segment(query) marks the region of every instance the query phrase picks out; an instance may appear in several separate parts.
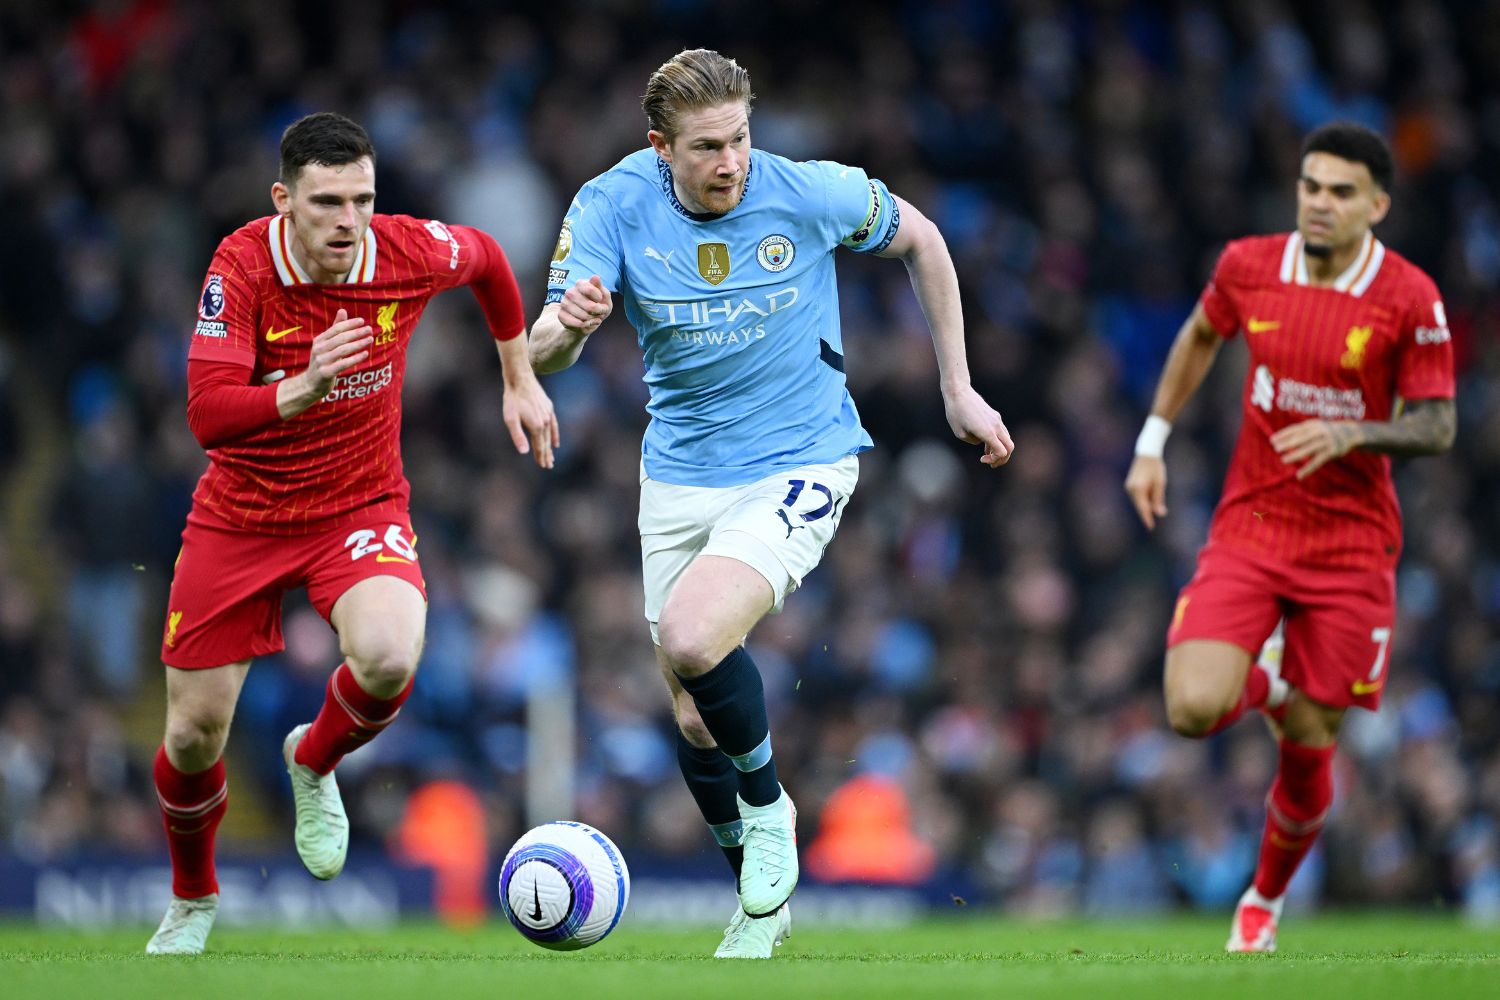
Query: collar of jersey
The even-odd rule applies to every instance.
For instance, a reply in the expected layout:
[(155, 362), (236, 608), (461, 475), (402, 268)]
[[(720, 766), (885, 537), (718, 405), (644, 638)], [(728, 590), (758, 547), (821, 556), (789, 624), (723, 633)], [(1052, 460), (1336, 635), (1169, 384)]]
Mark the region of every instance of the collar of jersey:
[[(1336, 278), (1331, 286), (1333, 290), (1359, 297), (1368, 289), (1378, 275), (1385, 256), (1385, 246), (1368, 230), (1360, 252), (1342, 274)], [(1301, 234), (1294, 231), (1289, 236), (1284, 248), (1280, 271), (1281, 282), (1305, 286), (1311, 284)]]
[[(675, 193), (672, 170), (667, 162), (659, 157), (656, 162), (663, 190), (673, 208), (680, 214), (693, 221), (702, 223), (711, 222), (724, 217), (727, 213), (723, 215), (714, 213), (695, 213), (688, 210), (680, 201)], [(749, 196), (751, 176), (754, 163), (753, 157), (747, 165), (745, 182), (742, 194), (741, 203)]]
[[(267, 233), (267, 238), (270, 254), (281, 282), (284, 286), (312, 284), (312, 280), (291, 253), (290, 243), (292, 235), (284, 216), (278, 215), (272, 217)], [(375, 230), (373, 224), (367, 228), (361, 245), (351, 269), (344, 277), (341, 283), (362, 283), (374, 280), (377, 259)]]

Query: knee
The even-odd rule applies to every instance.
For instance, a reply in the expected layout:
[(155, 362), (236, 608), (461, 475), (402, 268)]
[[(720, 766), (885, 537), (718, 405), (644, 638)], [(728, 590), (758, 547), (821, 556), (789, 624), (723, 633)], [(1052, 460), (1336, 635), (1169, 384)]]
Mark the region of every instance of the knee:
[(362, 689), (377, 698), (390, 698), (400, 693), (410, 682), (416, 671), (421, 651), (421, 639), (389, 632), (359, 637), (347, 642), (343, 652)]
[(1175, 732), (1183, 736), (1194, 738), (1205, 736), (1233, 706), (1233, 702), (1226, 699), (1220, 693), (1205, 689), (1169, 690), (1166, 697), (1166, 710), (1169, 723)]
[(690, 677), (703, 674), (714, 668), (729, 651), (717, 648), (720, 644), (710, 629), (689, 621), (685, 621), (673, 616), (663, 616), (658, 628), (662, 652), (672, 669), (679, 674)]
[(374, 697), (384, 699), (393, 697), (405, 689), (415, 674), (419, 657), (419, 649), (401, 644), (375, 645), (365, 650), (346, 652), (346, 658), (361, 688)]
[(211, 766), (222, 755), (230, 725), (230, 714), (201, 709), (189, 711), (169, 711), (164, 739), (164, 744), (170, 760), (183, 769), (192, 772)]

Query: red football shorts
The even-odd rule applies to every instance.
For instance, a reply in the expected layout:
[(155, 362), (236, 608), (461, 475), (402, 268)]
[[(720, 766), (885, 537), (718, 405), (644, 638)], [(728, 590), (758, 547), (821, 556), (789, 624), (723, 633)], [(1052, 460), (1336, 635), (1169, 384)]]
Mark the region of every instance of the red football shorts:
[(1208, 546), (1201, 553), (1196, 573), (1179, 597), (1167, 636), (1168, 648), (1190, 639), (1217, 640), (1232, 643), (1255, 655), (1280, 618), (1286, 618), (1282, 676), (1311, 699), (1327, 705), (1377, 709), (1384, 686), (1395, 616), (1395, 570), (1310, 569), (1259, 561), (1245, 554)]
[(389, 511), (372, 511), (367, 524), (357, 519), (333, 531), (297, 536), (271, 536), (192, 519), (185, 528), (169, 597), (160, 658), (167, 665), (184, 669), (216, 667), (283, 650), (281, 612), (283, 595), (290, 590), (306, 586), (311, 604), (327, 621), (337, 600), (353, 585), (372, 576), (391, 575), (408, 581), (426, 596), (409, 518)]

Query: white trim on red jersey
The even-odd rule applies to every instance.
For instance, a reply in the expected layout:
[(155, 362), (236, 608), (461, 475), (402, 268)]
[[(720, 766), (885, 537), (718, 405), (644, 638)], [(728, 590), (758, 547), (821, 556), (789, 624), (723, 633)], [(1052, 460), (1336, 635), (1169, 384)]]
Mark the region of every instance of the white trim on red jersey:
[[(267, 232), (269, 252), (279, 277), (283, 285), (312, 284), (312, 280), (298, 262), (291, 251), (291, 228), (286, 225), (284, 216), (278, 215), (271, 219)], [(360, 247), (350, 271), (342, 278), (342, 283), (366, 283), (374, 280), (378, 255), (376, 234), (372, 223), (366, 230)]]
[[(1369, 288), (1380, 271), (1386, 251), (1382, 243), (1368, 230), (1360, 252), (1346, 270), (1336, 278), (1331, 287), (1335, 290), (1359, 297)], [(1290, 283), (1305, 286), (1310, 284), (1302, 238), (1299, 233), (1294, 231), (1289, 236), (1283, 252), (1280, 271), (1280, 280), (1284, 283)]]

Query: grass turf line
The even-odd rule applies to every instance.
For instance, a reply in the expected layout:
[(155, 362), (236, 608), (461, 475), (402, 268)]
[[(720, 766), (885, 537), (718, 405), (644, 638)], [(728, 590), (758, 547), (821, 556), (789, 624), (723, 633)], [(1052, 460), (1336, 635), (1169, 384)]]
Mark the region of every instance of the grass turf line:
[(891, 930), (794, 929), (794, 936), (771, 962), (723, 962), (710, 958), (719, 936), (714, 929), (633, 928), (627, 923), (598, 947), (575, 954), (549, 953), (524, 941), (500, 920), (463, 933), (425, 923), (384, 930), (325, 930), (293, 932), (227, 927), (216, 929), (207, 954), (193, 958), (152, 958), (142, 952), (151, 927), (93, 933), (0, 924), (0, 991), (10, 998), (217, 996), (231, 998), (347, 995), (360, 1000), (502, 998), (589, 1000), (764, 996), (772, 1000), (946, 997), (1132, 997), (1172, 1000), (1174, 991), (1193, 1000), (1284, 995), (1290, 990), (1322, 999), (1344, 996), (1467, 998), (1500, 996), (1500, 930), (1470, 927), (1450, 918), (1384, 913), (1291, 918), (1283, 923), (1282, 951), (1273, 956), (1230, 956), (1221, 952), (1228, 918), (1191, 917), (1123, 922), (1024, 922), (967, 914)]

